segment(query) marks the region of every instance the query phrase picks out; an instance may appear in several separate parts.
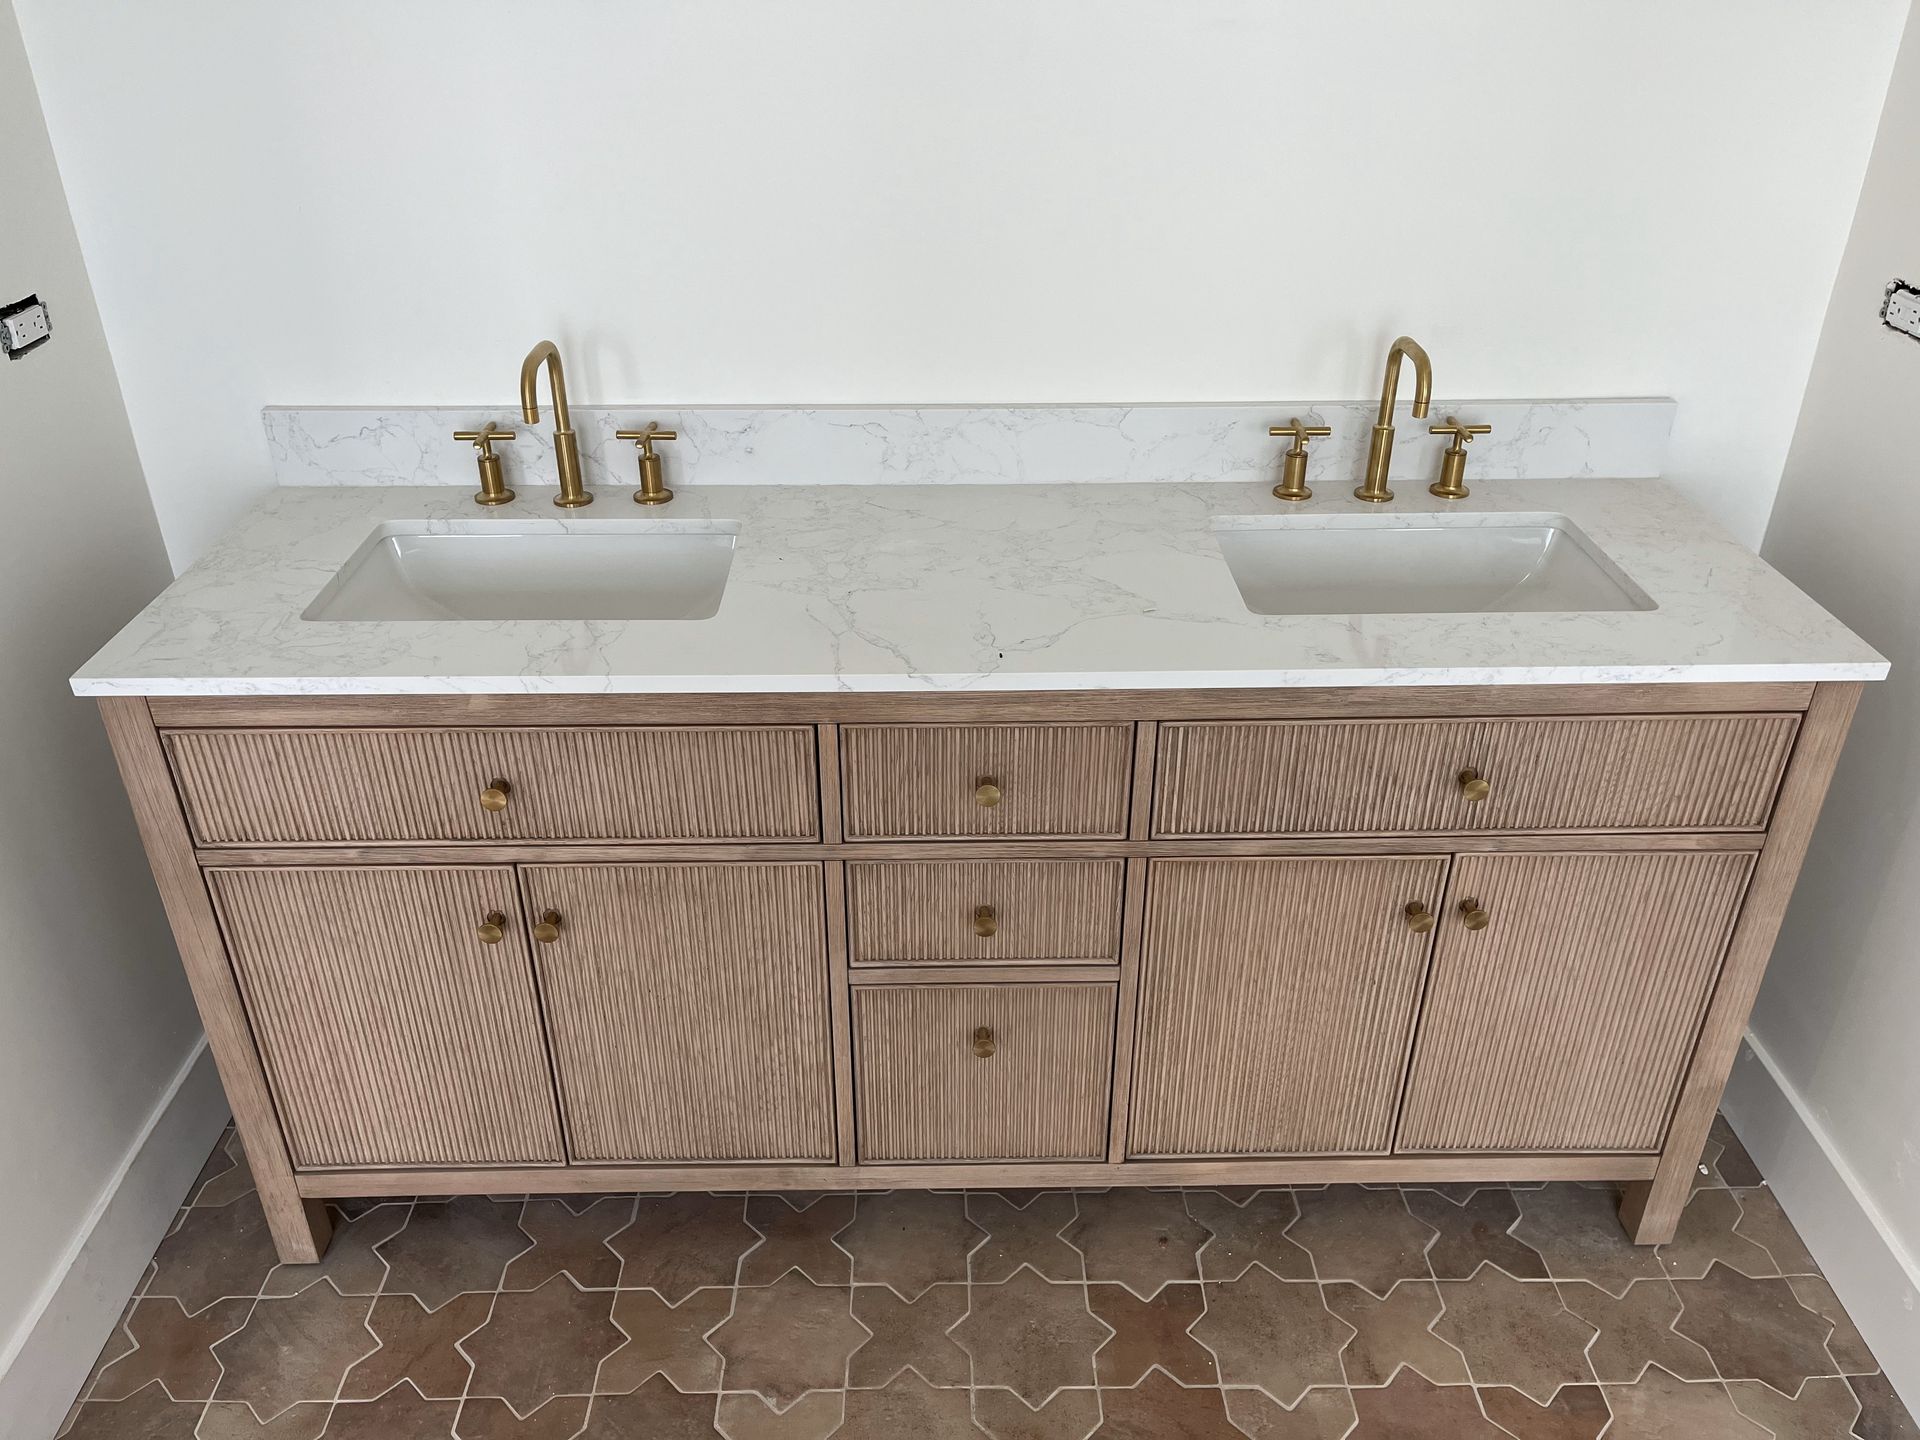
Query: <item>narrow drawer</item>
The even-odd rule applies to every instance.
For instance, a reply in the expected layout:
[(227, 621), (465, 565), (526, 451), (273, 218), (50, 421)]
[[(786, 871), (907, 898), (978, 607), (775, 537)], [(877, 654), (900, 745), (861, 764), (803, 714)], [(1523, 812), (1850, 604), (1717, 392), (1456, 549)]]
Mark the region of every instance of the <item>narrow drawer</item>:
[[(202, 844), (583, 840), (815, 840), (819, 832), (814, 732), (808, 727), (624, 727), (545, 729), (277, 729), (168, 732), (164, 738), (195, 838)], [(504, 796), (504, 807), (491, 809), (482, 797), (505, 780)]]
[(1124, 862), (1115, 859), (1083, 861), (945, 861), (850, 864), (847, 869), (850, 950), (853, 964), (901, 964), (1118, 962)]
[[(1167, 838), (1500, 831), (1764, 829), (1799, 722), (1797, 714), (1760, 715), (1164, 724), (1160, 731), (1152, 833)], [(1462, 780), (1469, 770), (1486, 785), (1481, 789)]]
[(1121, 838), (1125, 833), (1131, 760), (1132, 725), (852, 725), (841, 730), (846, 835), (850, 839), (1017, 837)]
[(1108, 984), (1016, 984), (859, 986), (852, 991), (859, 1157), (864, 1162), (966, 1160), (1097, 1160), (1105, 1157), (1116, 987)]

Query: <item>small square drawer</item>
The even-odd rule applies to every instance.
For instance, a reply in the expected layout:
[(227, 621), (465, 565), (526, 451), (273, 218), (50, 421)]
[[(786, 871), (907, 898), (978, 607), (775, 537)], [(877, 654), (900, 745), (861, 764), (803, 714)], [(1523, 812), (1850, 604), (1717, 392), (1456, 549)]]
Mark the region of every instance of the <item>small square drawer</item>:
[(849, 725), (841, 730), (845, 831), (849, 840), (1017, 837), (1123, 838), (1126, 827), (1133, 727), (1127, 724), (1089, 725), (997, 724), (993, 725)]
[(1179, 723), (1161, 726), (1152, 827), (1155, 837), (1182, 838), (1516, 831), (1764, 830), (1799, 722), (1796, 714), (1746, 715)]
[(853, 964), (1057, 963), (1118, 962), (1124, 861), (1018, 861), (855, 862), (847, 866), (849, 935)]
[(1100, 1160), (1106, 1153), (1116, 987), (1111, 984), (879, 985), (856, 987), (852, 993), (859, 1158), (862, 1162), (969, 1160)]
[(331, 729), (183, 730), (163, 737), (196, 841), (208, 845), (574, 840), (643, 841), (818, 840), (819, 826), (814, 731), (808, 727), (576, 727), (556, 729)]

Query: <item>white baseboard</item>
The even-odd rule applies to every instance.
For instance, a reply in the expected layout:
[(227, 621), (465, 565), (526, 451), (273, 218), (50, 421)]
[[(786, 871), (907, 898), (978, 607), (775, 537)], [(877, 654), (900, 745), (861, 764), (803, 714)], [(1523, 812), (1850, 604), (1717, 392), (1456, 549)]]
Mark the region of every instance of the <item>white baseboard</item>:
[(204, 1037), (177, 1073), (83, 1222), (28, 1317), (0, 1348), (0, 1440), (44, 1440), (55, 1433), (226, 1122), (229, 1109)]
[(1721, 1107), (1910, 1411), (1920, 1415), (1920, 1262), (1901, 1243), (1823, 1127), (1759, 1042), (1749, 1033), (1734, 1069)]

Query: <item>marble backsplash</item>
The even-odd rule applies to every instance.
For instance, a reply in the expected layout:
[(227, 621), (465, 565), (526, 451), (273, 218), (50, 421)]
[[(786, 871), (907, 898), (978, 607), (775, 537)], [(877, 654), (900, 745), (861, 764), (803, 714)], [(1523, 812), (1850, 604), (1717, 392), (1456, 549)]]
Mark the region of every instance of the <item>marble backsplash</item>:
[[(588, 487), (637, 485), (636, 447), (613, 434), (655, 422), (680, 436), (662, 447), (669, 484), (924, 484), (1244, 481), (1278, 478), (1283, 441), (1268, 437), (1268, 427), (1296, 417), (1334, 430), (1312, 446), (1310, 485), (1357, 484), (1364, 466), (1376, 404), (1320, 403), (990, 407), (572, 407)], [(283, 485), (474, 485), (473, 448), (451, 434), (495, 420), (518, 437), (500, 448), (509, 484), (555, 484), (549, 410), (540, 425), (524, 425), (514, 407), (399, 407), (391, 409), (267, 407), (262, 416), (276, 480)], [(1436, 478), (1443, 439), (1427, 432), (1446, 415), (1494, 428), (1471, 444), (1467, 479), (1654, 478), (1662, 473), (1676, 403), (1668, 398), (1517, 401), (1436, 400), (1428, 421), (1414, 421), (1401, 406), (1391, 476), (1409, 483)]]

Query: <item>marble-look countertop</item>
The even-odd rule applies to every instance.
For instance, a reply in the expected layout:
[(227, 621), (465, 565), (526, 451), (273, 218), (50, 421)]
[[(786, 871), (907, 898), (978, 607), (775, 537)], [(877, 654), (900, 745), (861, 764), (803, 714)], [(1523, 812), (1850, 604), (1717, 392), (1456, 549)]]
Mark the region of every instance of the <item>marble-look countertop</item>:
[[(1389, 507), (1361, 507), (1341, 485), (1284, 514), (1370, 513), (1417, 525), (1425, 513), (1555, 512), (1571, 518), (1658, 607), (1624, 612), (1265, 617), (1247, 611), (1213, 534), (1220, 518), (1282, 513), (1266, 483), (682, 487), (672, 505), (648, 512), (609, 488), (585, 511), (556, 510), (550, 490), (523, 488), (515, 503), (489, 512), (452, 487), (287, 488), (275, 492), (78, 671), (72, 686), (82, 695), (168, 695), (890, 691), (1874, 680), (1888, 669), (1874, 650), (1659, 480), (1474, 480), (1471, 499), (1445, 506), (1409, 484)], [(302, 620), (302, 612), (381, 521), (533, 521), (567, 530), (608, 520), (713, 518), (738, 522), (738, 548), (718, 615), (703, 621), (574, 622), (332, 622)]]

